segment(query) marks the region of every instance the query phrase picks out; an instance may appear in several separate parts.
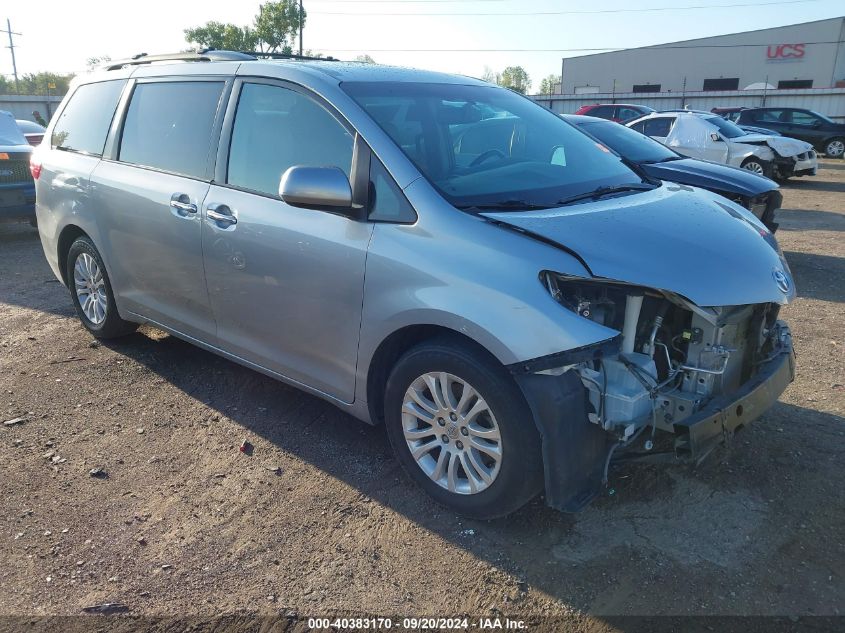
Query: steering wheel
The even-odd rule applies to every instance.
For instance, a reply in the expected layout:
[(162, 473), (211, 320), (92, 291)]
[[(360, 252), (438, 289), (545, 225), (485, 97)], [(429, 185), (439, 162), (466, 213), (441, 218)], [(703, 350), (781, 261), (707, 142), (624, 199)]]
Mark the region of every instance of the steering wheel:
[(484, 152), (479, 155), (471, 162), (469, 166), (474, 167), (479, 165), (484, 162), (489, 158), (497, 156), (503, 159), (507, 156), (501, 151), (497, 149), (491, 149)]

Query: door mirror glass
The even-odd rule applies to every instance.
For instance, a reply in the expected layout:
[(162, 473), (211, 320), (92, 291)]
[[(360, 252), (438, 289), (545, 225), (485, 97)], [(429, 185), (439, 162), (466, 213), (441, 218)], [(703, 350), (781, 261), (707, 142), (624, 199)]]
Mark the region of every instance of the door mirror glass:
[(715, 141), (716, 142), (722, 141), (722, 139), (720, 135), (716, 132), (711, 132), (710, 136), (711, 140)]
[(320, 167), (292, 166), (285, 171), (281, 178), (279, 188), (279, 195), (287, 203), (293, 206), (309, 208), (342, 210), (352, 208), (352, 193), (349, 180), (345, 173), (338, 167)]

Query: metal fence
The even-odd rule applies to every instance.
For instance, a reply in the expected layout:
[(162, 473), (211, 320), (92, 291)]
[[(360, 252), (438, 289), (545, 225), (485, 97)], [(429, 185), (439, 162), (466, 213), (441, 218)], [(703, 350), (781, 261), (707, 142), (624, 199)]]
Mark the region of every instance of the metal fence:
[(63, 97), (54, 95), (49, 96), (43, 95), (0, 95), (0, 110), (10, 111), (15, 119), (23, 119), (34, 121), (33, 111), (38, 111), (43, 118), (48, 121), (57, 108)]
[(645, 105), (658, 110), (674, 109), (687, 107), (691, 109), (710, 110), (715, 107), (774, 107), (778, 106), (807, 108), (826, 115), (840, 122), (845, 122), (845, 88), (822, 88), (818, 89), (785, 89), (695, 92), (677, 93), (666, 92), (656, 93), (611, 93), (535, 95), (530, 97), (556, 113), (573, 113), (583, 105), (597, 103), (629, 103)]

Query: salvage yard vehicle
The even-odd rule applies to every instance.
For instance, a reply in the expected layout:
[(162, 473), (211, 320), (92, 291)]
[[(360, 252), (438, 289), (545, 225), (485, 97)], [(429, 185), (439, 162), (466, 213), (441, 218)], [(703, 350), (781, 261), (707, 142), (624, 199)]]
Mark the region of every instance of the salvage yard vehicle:
[(511, 513), (544, 490), (546, 503), (559, 510), (577, 511), (600, 492), (612, 457), (630, 449), (654, 450), (653, 437), (663, 434), (676, 458), (699, 460), (771, 406), (795, 375), (790, 331), (777, 312), (796, 295), (790, 270), (771, 232), (743, 207), (710, 192), (653, 180), (548, 110), (511, 91), (464, 77), (366, 64), (300, 59), (273, 60), (228, 50), (137, 57), (75, 79), (33, 160), (39, 230), (47, 262), (69, 291), (81, 323), (97, 338), (119, 337), (145, 322), (208, 350), (319, 396), (367, 423), (383, 423), (401, 466), (435, 500), (468, 516), (487, 518)]
[(784, 107), (745, 108), (738, 113), (737, 120), (738, 125), (753, 125), (764, 128), (811, 143), (816, 149), (831, 158), (843, 158), (845, 154), (845, 123), (838, 123), (827, 117), (809, 109)]
[(35, 186), (30, 169), (30, 157), (33, 149), (19, 129), (10, 112), (0, 111), (0, 222), (28, 220), (34, 225), (35, 221)]
[(636, 164), (652, 178), (703, 188), (733, 200), (750, 211), (774, 233), (777, 228), (774, 218), (776, 210), (780, 208), (783, 199), (777, 183), (763, 176), (741, 169), (686, 157), (647, 136), (627, 127), (594, 117), (574, 115), (560, 115), (563, 119), (596, 138), (604, 145), (629, 161)]
[(815, 175), (818, 168), (818, 160), (812, 145), (803, 141), (774, 135), (749, 133), (731, 122), (716, 115), (696, 112), (667, 112), (651, 114), (627, 123), (628, 127), (653, 138), (687, 156), (743, 168), (766, 177), (785, 180), (793, 176)]

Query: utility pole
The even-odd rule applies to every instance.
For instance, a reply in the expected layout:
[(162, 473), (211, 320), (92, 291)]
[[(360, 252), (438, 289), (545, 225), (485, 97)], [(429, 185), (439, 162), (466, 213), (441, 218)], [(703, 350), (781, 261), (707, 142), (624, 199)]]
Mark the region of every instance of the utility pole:
[(302, 0), (299, 0), (299, 53), (301, 57), (303, 54), (303, 7)]
[(13, 32), (11, 29), (10, 21), (7, 17), (7, 28), (5, 31), (8, 35), (9, 40), (9, 44), (8, 48), (10, 49), (11, 53), (13, 72), (15, 83), (15, 88), (16, 92), (19, 92), (18, 78), (14, 48), (13, 35), (21, 35), (21, 33)]

